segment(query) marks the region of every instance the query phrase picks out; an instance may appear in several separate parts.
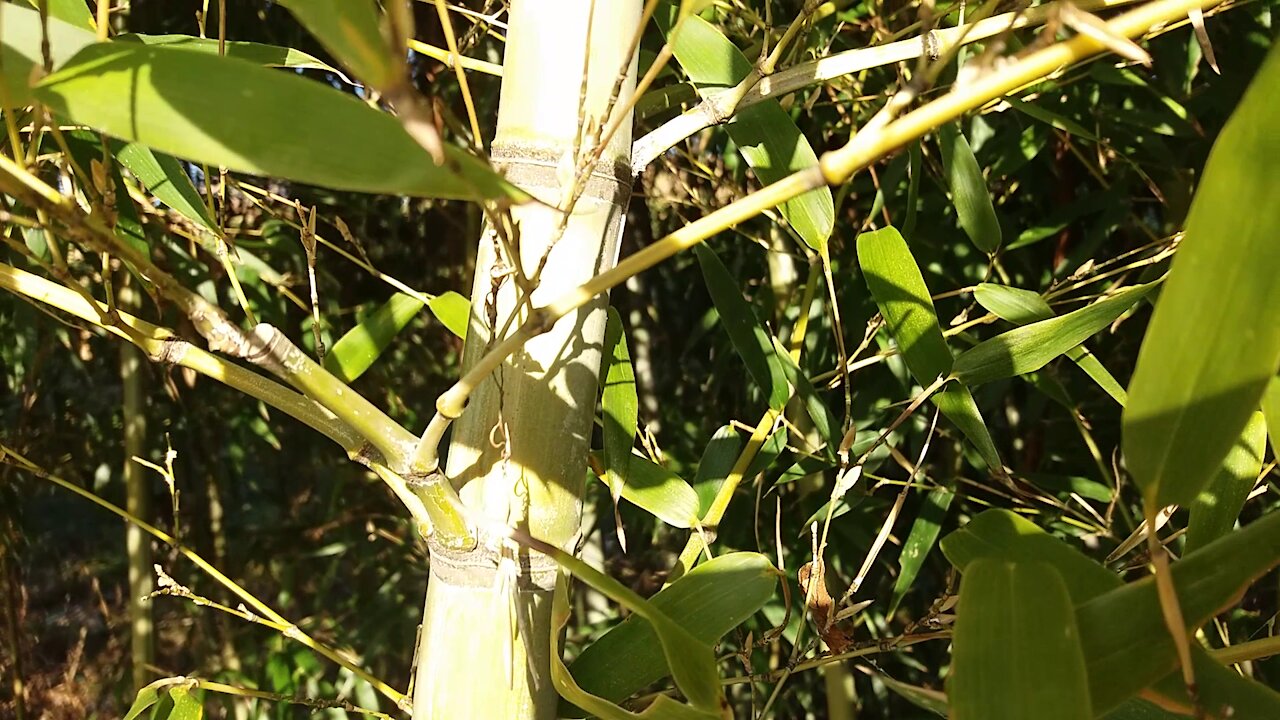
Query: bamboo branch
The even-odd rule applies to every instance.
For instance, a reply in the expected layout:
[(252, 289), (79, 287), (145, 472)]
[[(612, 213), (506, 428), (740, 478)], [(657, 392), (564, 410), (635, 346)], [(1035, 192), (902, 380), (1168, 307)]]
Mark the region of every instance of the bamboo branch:
[[(781, 97), (807, 87), (873, 68), (913, 59), (980, 41), (1014, 29), (1042, 25), (1057, 11), (1057, 2), (1025, 10), (1006, 13), (951, 28), (933, 30), (919, 36), (878, 46), (853, 49), (801, 64), (773, 74), (748, 76), (750, 86), (741, 85), (707, 94), (694, 108), (654, 129), (633, 144), (632, 171), (637, 176), (655, 159), (671, 148), (702, 130), (729, 121), (735, 113), (760, 102)], [(1139, 0), (1080, 0), (1076, 5), (1083, 10), (1098, 10), (1131, 4)]]

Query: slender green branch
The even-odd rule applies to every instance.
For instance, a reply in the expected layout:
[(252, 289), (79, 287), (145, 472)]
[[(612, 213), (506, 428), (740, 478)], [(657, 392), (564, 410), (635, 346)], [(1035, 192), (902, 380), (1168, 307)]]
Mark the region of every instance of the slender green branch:
[(0, 461), (10, 464), (86, 499), (141, 529), (181, 554), (254, 610), (286, 629), (283, 634), (352, 672), (356, 676), (369, 684), (399, 707), (406, 708), (409, 700), (406, 696), (372, 675), (338, 651), (317, 641), (220, 571), (197, 553), (167, 533), (132, 515), (123, 509), (80, 487), (51, 473), (4, 445), (0, 443)]

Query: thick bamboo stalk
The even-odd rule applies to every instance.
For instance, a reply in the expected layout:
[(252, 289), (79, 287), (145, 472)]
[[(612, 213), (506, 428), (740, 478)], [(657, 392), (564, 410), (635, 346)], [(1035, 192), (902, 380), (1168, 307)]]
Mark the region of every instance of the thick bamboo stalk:
[[(553, 4), (516, 0), (511, 5), (497, 132), (491, 154), (510, 179), (543, 202), (515, 207), (500, 233), (489, 227), (479, 244), (464, 371), (527, 320), (529, 311), (613, 266), (629, 189), (630, 118), (626, 118), (590, 168), (597, 128), (608, 125), (610, 108), (627, 105), (635, 80), (634, 40), (640, 19), (641, 0), (566, 0)], [(445, 470), (478, 525), (507, 524), (557, 547), (572, 550), (579, 531), (582, 493), (603, 339), (605, 296), (601, 296), (564, 318), (512, 356), (471, 391), (468, 406), (455, 423)], [(434, 546), (415, 688), (414, 718), (552, 718), (558, 700), (549, 678), (550, 602), (557, 569), (553, 561), (531, 550), (507, 551), (501, 538), (481, 536), (478, 547), (468, 552)]]

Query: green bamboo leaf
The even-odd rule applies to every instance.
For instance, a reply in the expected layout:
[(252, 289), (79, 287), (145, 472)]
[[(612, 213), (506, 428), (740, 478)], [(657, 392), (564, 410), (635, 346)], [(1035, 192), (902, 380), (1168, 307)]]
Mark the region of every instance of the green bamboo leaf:
[[(698, 640), (709, 645), (717, 643), (725, 634), (746, 620), (772, 598), (777, 584), (777, 572), (767, 558), (755, 553), (729, 553), (698, 565), (648, 600), (653, 607), (680, 624)], [(619, 702), (670, 674), (651, 624), (642, 617), (632, 615), (583, 650), (571, 665), (573, 676), (586, 691), (613, 702)]]
[(699, 517), (705, 516), (721, 486), (731, 471), (743, 447), (743, 442), (732, 425), (725, 425), (716, 431), (702, 453), (692, 485), (699, 498)]
[(470, 301), (465, 296), (453, 291), (447, 291), (428, 301), (428, 308), (447, 329), (456, 336), (465, 340), (470, 317)]
[(1271, 380), (1265, 393), (1261, 404), (1265, 419), (1273, 455), (1280, 459), (1280, 376)]
[(1280, 206), (1275, 203), (1280, 187), (1275, 168), (1280, 159), (1280, 105), (1273, 101), (1272, 90), (1280, 84), (1280, 49), (1273, 48), (1213, 146), (1189, 213), (1185, 233), (1142, 344), (1123, 418), (1122, 446), (1127, 464), (1151, 508), (1192, 502), (1239, 436), (1280, 364), (1280, 244)]
[[(1026, 290), (982, 282), (975, 289), (975, 298), (980, 305), (1000, 318), (1018, 325), (1023, 325), (1053, 318), (1055, 313), (1039, 294)], [(1125, 391), (1095, 356), (1082, 346), (1078, 346), (1063, 353), (1074, 362), (1109, 395), (1123, 406), (1127, 399)]]
[[(984, 512), (961, 529), (945, 537), (940, 545), (948, 558), (962, 573), (973, 561), (984, 558), (1016, 562), (1046, 562), (1057, 568), (1077, 609), (1077, 625), (1086, 630), (1079, 613), (1082, 606), (1126, 587), (1119, 576), (1016, 514), (1003, 509)], [(1151, 688), (1164, 697), (1175, 699), (1186, 695), (1171, 642), (1145, 649), (1147, 640), (1140, 633), (1151, 631), (1149, 619), (1142, 620), (1148, 626), (1126, 637), (1134, 654), (1113, 663), (1109, 654), (1092, 654), (1085, 643), (1095, 713), (1101, 714), (1150, 684), (1154, 677), (1108, 676), (1121, 663), (1136, 659), (1142, 665), (1152, 658), (1167, 665), (1170, 671)], [(1238, 675), (1210, 658), (1203, 648), (1193, 645), (1192, 650), (1200, 696), (1206, 707), (1236, 706), (1238, 717), (1276, 717), (1280, 707), (1280, 695), (1252, 681), (1242, 685)], [(1200, 563), (1198, 573), (1235, 553), (1233, 536), (1203, 549), (1197, 556), (1227, 542), (1210, 560)], [(1108, 716), (1108, 720), (1133, 720), (1144, 707), (1138, 701), (1129, 701)], [(1158, 601), (1152, 594), (1142, 612), (1153, 613), (1154, 625), (1163, 628), (1163, 621)], [(1122, 634), (1128, 633), (1131, 624), (1128, 616), (1110, 618), (1110, 630)], [(1114, 647), (1123, 647), (1125, 638), (1112, 643)], [(1167, 641), (1167, 630), (1158, 634)], [(1209, 580), (1197, 584), (1205, 588)]]
[[(931, 297), (922, 275), (904, 240), (895, 228), (891, 226), (859, 235), (856, 242), (858, 259), (869, 288), (910, 371), (920, 385), (928, 387), (940, 377), (950, 374), (954, 361), (941, 331)], [(962, 385), (950, 384), (932, 397), (932, 401), (969, 438), (993, 472), (1002, 473), (1002, 465), (997, 451), (969, 389)]]
[[(41, 20), (37, 10), (6, 3), (3, 7), (4, 15), (0, 27), (0, 81), (10, 107), (23, 107), (32, 103), (30, 84), (38, 78), (43, 65)], [(49, 54), (55, 70), (83, 48), (96, 42), (96, 34), (84, 26), (78, 26), (53, 16), (48, 21)]]
[[(116, 236), (146, 258), (150, 258), (150, 248), (136, 207), (129, 198), (127, 188), (116, 163), (112, 162), (108, 166), (108, 175), (117, 199), (115, 204), (114, 231)], [(95, 162), (102, 162), (104, 154), (100, 137), (95, 133), (78, 129), (67, 132), (64, 136), (72, 156), (77, 164), (86, 172), (92, 173), (91, 168)]]
[(221, 237), (221, 231), (200, 194), (178, 160), (162, 153), (156, 153), (146, 146), (138, 143), (115, 143), (116, 157), (144, 187), (165, 205), (194, 223)]
[(281, 4), (287, 7), (299, 22), (337, 59), (360, 79), (374, 88), (385, 89), (394, 83), (399, 66), (399, 55), (393, 52), (381, 34), (377, 5), (371, 0), (282, 0)]
[(160, 697), (158, 688), (173, 681), (169, 677), (147, 685), (139, 690), (132, 705), (121, 720), (135, 720), (157, 703)]
[[(638, 421), (638, 400), (633, 369), (629, 355), (624, 328), (616, 308), (610, 306), (608, 310), (604, 346), (607, 352), (607, 369), (602, 375), (602, 416), (603, 462), (606, 472), (605, 480), (615, 501), (622, 493), (629, 479), (629, 469)], [(692, 512), (697, 513), (696, 502)]]
[(700, 243), (694, 248), (709, 292), (725, 329), (752, 377), (767, 396), (769, 407), (780, 411), (786, 404), (791, 394), (782, 364), (769, 336), (748, 302), (743, 298), (740, 285), (720, 260), (714, 251)]
[(421, 300), (403, 293), (396, 293), (381, 306), (339, 339), (324, 358), (323, 367), (343, 382), (351, 383), (362, 375), (390, 345), (392, 340), (408, 325), (425, 305)]
[(953, 123), (939, 127), (938, 134), (948, 183), (960, 225), (973, 243), (981, 250), (989, 255), (994, 253), (999, 249), (1002, 237), (1001, 230), (982, 171), (965, 137)]
[(859, 235), (856, 242), (858, 259), (868, 286), (913, 377), (923, 386), (931, 385), (937, 378), (950, 374), (954, 360), (940, 328), (931, 296), (918, 267), (905, 242), (896, 229), (892, 226)]
[(1085, 658), (1070, 598), (1062, 577), (1052, 565), (1040, 562), (1011, 562), (979, 558), (968, 566), (962, 580), (953, 640), (953, 665), (946, 686), (953, 719), (1020, 720), (1031, 717), (1058, 720), (1088, 720), (1092, 718)]
[(584, 690), (563, 663), (560, 641), (564, 628), (571, 616), (567, 584), (559, 581), (554, 592), (552, 609), (553, 625), (550, 672), (552, 681), (564, 701), (557, 715), (561, 717), (583, 717), (587, 715), (605, 720), (717, 720), (720, 715), (689, 707), (665, 695), (660, 695), (641, 713), (632, 713), (612, 702)]
[(1020, 327), (985, 341), (959, 355), (955, 360), (954, 375), (966, 384), (975, 385), (1038, 370), (1056, 357), (1075, 347), (1107, 326), (1152, 289), (1153, 285), (1149, 284), (1125, 289), (1111, 297), (1067, 314)]
[(1261, 471), (1266, 440), (1266, 426), (1262, 414), (1256, 411), (1249, 420), (1241, 436), (1229, 451), (1221, 467), (1215, 476), (1191, 505), (1187, 528), (1185, 552), (1189, 553), (1231, 532), (1243, 506)]
[[(1148, 577), (1106, 593), (1079, 606), (1076, 611), (1089, 668), (1095, 713), (1100, 713), (1177, 669), (1177, 651), (1166, 627), (1153, 577)], [(1194, 631), (1217, 613), (1234, 604), (1247, 586), (1280, 562), (1280, 513), (1272, 513), (1185, 556), (1170, 569), (1187, 631)], [(1274, 695), (1273, 708), (1280, 708), (1280, 695)]]
[[(89, 10), (84, 0), (47, 0), (47, 9), (49, 17), (67, 24), (90, 31), (94, 31), (94, 23)], [(33, 9), (39, 9), (38, 0), (22, 0)], [(7, 11), (8, 7), (3, 8)]]
[(169, 691), (169, 695), (173, 702), (173, 708), (168, 716), (168, 720), (201, 720), (203, 716), (203, 707), (201, 701), (191, 694), (191, 688), (181, 685), (172, 687)]
[(1099, 138), (1075, 121), (1035, 103), (1028, 103), (1012, 96), (1007, 96), (1003, 99), (1015, 109), (1033, 118), (1060, 130), (1093, 142), (1100, 142)]
[(916, 686), (901, 682), (881, 673), (878, 678), (886, 687), (915, 706), (945, 718), (948, 714), (948, 704), (946, 695), (939, 691)]
[[(226, 56), (252, 62), (263, 66), (296, 69), (311, 69), (342, 75), (339, 70), (307, 53), (293, 48), (246, 41), (227, 41), (221, 45)], [(120, 42), (135, 42), (146, 45), (169, 47), (214, 55), (220, 54), (218, 39), (196, 37), (178, 34), (157, 35), (135, 34), (124, 34), (114, 38)]]
[(936, 541), (950, 504), (955, 497), (955, 493), (946, 488), (937, 487), (926, 495), (899, 556), (899, 573), (894, 585), (889, 614), (893, 615), (906, 592), (910, 589), (924, 562)]
[[(798, 171), (815, 166), (819, 160), (812, 147), (791, 118), (776, 100), (766, 100), (738, 110), (726, 126), (726, 131), (762, 183), (768, 185)], [(671, 46), (677, 61), (700, 90), (717, 90), (736, 85), (752, 71), (752, 64), (740, 50), (709, 22), (693, 14), (681, 20), (677, 33), (672, 31), (677, 21), (676, 8), (655, 12), (654, 17)], [(808, 246), (823, 254), (834, 227), (834, 205), (830, 189), (824, 186), (788, 201), (780, 207), (783, 216)]]
[(922, 153), (919, 139), (908, 145), (909, 164), (908, 168), (909, 180), (905, 218), (902, 228), (902, 234), (906, 237), (913, 237), (918, 214), (918, 206), (920, 179), (923, 173), (922, 160)]
[(1023, 325), (1053, 318), (1056, 314), (1040, 294), (1024, 289), (980, 282), (974, 289), (974, 298), (982, 307), (1000, 318), (1017, 325)]
[(699, 497), (692, 487), (680, 476), (644, 457), (632, 454), (626, 467), (625, 483), (619, 489), (622, 498), (648, 512), (669, 525), (681, 528), (692, 528), (699, 518)]
[(36, 85), (35, 96), (63, 118), (186, 159), (241, 172), (290, 179), (333, 188), (366, 192), (452, 198), (500, 197), (516, 192), (486, 165), (455, 148), (448, 148), (448, 167), (438, 167), (393, 117), (320, 83), (244, 61), (165, 47), (150, 47), (132, 43), (100, 43), (85, 48), (57, 72)]
[(1074, 493), (1082, 497), (1104, 503), (1110, 503), (1115, 495), (1113, 489), (1107, 485), (1092, 479), (1080, 476), (1064, 476), (1042, 473), (1023, 473), (1022, 477), (1033, 484), (1056, 494), (1066, 495)]

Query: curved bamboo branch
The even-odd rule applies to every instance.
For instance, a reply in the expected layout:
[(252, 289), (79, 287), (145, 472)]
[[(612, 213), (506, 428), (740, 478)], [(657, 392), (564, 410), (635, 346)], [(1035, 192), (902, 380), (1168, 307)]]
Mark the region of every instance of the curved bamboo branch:
[[(695, 107), (654, 129), (634, 143), (632, 153), (632, 172), (637, 176), (656, 158), (672, 147), (704, 129), (729, 121), (736, 112), (768, 99), (775, 99), (804, 88), (864, 70), (940, 53), (957, 46), (970, 44), (1019, 28), (1043, 25), (1057, 10), (1057, 2), (1025, 10), (1006, 13), (951, 28), (933, 30), (923, 35), (878, 46), (853, 49), (801, 64), (755, 80), (749, 89), (738, 86), (706, 94)], [(1081, 0), (1075, 5), (1086, 11), (1111, 8), (1131, 4), (1139, 0)]]

